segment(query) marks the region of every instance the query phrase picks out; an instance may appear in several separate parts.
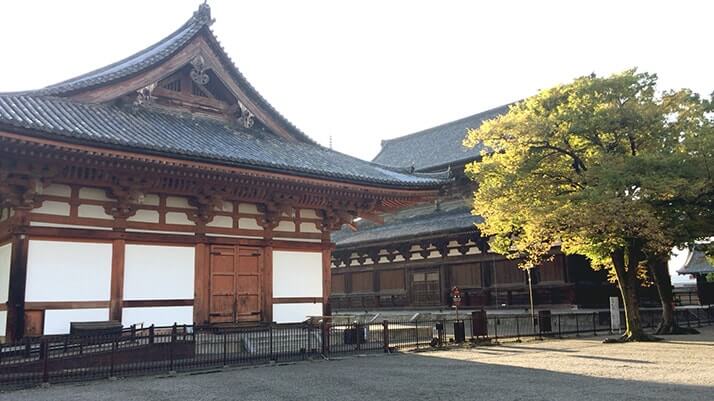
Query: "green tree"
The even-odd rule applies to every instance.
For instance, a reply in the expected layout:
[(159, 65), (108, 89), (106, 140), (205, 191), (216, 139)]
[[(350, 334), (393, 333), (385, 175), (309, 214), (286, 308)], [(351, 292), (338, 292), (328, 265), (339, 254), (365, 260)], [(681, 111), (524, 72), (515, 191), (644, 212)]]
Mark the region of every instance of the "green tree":
[(478, 184), (474, 200), (474, 212), (485, 218), (479, 228), (484, 235), (490, 236), (493, 249), (510, 257), (523, 257), (525, 268), (543, 263), (553, 243), (560, 243), (563, 253), (586, 255), (596, 269), (607, 268), (620, 290), (625, 310), (627, 327), (623, 340), (649, 340), (642, 330), (636, 291), (654, 255), (668, 255), (673, 243), (683, 239), (666, 235), (669, 221), (663, 217), (664, 199), (679, 199), (680, 194), (674, 193), (660, 170), (646, 167), (671, 162), (681, 162), (682, 140), (680, 116), (672, 113), (675, 98), (696, 97), (685, 91), (659, 96), (656, 91), (656, 75), (629, 70), (606, 78), (591, 76), (579, 78), (572, 83), (551, 88), (512, 106), (508, 113), (485, 123), (477, 129), (470, 130), (464, 144), (471, 147), (482, 140), (486, 147), (482, 161), (468, 166), (467, 171)]

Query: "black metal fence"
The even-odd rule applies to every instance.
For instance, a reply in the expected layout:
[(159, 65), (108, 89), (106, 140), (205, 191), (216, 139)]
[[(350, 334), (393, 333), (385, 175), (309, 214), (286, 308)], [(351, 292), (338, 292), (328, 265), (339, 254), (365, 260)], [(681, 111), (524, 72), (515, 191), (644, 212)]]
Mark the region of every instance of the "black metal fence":
[[(227, 328), (192, 326), (152, 327), (140, 329), (125, 329), (121, 334), (89, 336), (47, 336), (39, 338), (28, 338), (18, 343), (0, 345), (0, 387), (29, 386), (44, 383), (56, 383), (151, 374), (161, 374), (253, 364), (258, 364), (373, 352), (390, 352), (396, 349), (411, 349), (442, 345), (464, 337), (466, 341), (480, 339), (499, 340), (528, 338), (602, 335), (611, 333), (609, 312), (540, 314), (533, 320), (529, 314), (489, 315), (476, 313), (456, 322), (448, 319), (410, 319), (373, 322), (356, 321), (337, 317), (333, 320), (313, 323), (273, 325), (250, 328)], [(678, 309), (676, 317), (681, 326), (698, 327), (714, 323), (714, 308), (696, 308)], [(641, 314), (645, 327), (655, 327), (659, 322), (660, 310), (642, 310)], [(463, 333), (455, 332), (455, 327), (459, 332), (463, 323)]]

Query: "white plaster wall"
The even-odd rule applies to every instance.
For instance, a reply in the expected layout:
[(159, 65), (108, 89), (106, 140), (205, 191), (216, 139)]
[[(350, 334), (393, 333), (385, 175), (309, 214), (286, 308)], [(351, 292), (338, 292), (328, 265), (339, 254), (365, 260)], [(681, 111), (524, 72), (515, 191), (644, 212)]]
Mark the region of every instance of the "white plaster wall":
[[(9, 243), (4, 245), (0, 246), (0, 304), (8, 302), (9, 280), (12, 248), (12, 244)], [(0, 330), (0, 337), (4, 332)]]
[(69, 198), (71, 195), (71, 189), (69, 186), (60, 184), (52, 184), (43, 187), (42, 194), (47, 195), (60, 196)]
[(55, 310), (45, 310), (44, 335), (67, 334), (70, 330), (70, 322), (95, 321), (105, 321), (109, 319), (109, 308), (99, 308), (95, 309), (77, 309)]
[(139, 209), (134, 216), (129, 217), (126, 221), (135, 222), (159, 223), (159, 212), (154, 210)]
[(301, 322), (312, 316), (322, 316), (323, 312), (322, 307), (322, 303), (297, 303), (293, 304), (273, 304), (273, 320), (278, 323), (286, 323)]
[(185, 324), (189, 325), (193, 323), (193, 306), (180, 306), (178, 307), (147, 307), (123, 308), (122, 315), (122, 323), (126, 328), (134, 324), (146, 327), (153, 325), (158, 326), (170, 326), (176, 323), (180, 325)]
[(256, 219), (252, 218), (240, 218), (239, 221), (239, 228), (241, 229), (245, 229), (262, 230), (263, 228), (257, 223)]
[(296, 230), (296, 226), (294, 222), (290, 221), (280, 221), (277, 227), (274, 228), (274, 231), (285, 232), (295, 232)]
[(84, 187), (80, 189), (78, 195), (80, 199), (86, 199), (102, 201), (111, 201), (112, 199), (108, 197), (105, 190), (97, 188), (92, 188)]
[(320, 218), (315, 210), (311, 209), (300, 209), (300, 216), (303, 218), (313, 218), (317, 219)]
[(142, 245), (127, 244), (125, 253), (124, 299), (129, 300), (190, 299), (194, 299), (194, 281), (195, 247), (187, 247)]
[(273, 251), (273, 296), (277, 298), (282, 297), (322, 297), (322, 252)]
[(0, 311), (0, 337), (4, 337), (6, 333), (6, 328), (7, 312), (5, 311)]
[(107, 214), (103, 206), (96, 205), (82, 204), (84, 205), (79, 205), (78, 210), (78, 217), (102, 219), (113, 220), (113, 216)]
[(261, 213), (258, 211), (257, 205), (248, 203), (239, 203), (238, 211), (242, 213), (246, 213), (259, 214)]
[(233, 218), (228, 216), (224, 216), (220, 215), (222, 216), (215, 216), (211, 222), (206, 225), (209, 227), (233, 228)]
[(301, 222), (300, 225), (300, 231), (306, 233), (321, 233), (322, 231), (318, 228), (316, 223), (310, 222)]
[(165, 216), (166, 224), (192, 225), (196, 225), (193, 221), (189, 220), (186, 213), (180, 212), (167, 212)]
[(30, 302), (51, 301), (96, 301), (109, 300), (110, 290), (112, 250), (111, 244), (101, 243), (90, 243), (30, 240), (28, 253), (26, 301)]
[(143, 199), (140, 203), (144, 205), (159, 206), (160, 202), (160, 198), (158, 195), (154, 194), (146, 194)]
[(32, 210), (33, 213), (48, 214), (52, 215), (69, 216), (70, 214), (70, 205), (69, 203), (53, 201), (43, 201), (40, 207)]
[(171, 196), (166, 197), (166, 204), (168, 207), (187, 208), (193, 208), (189, 203), (188, 198)]

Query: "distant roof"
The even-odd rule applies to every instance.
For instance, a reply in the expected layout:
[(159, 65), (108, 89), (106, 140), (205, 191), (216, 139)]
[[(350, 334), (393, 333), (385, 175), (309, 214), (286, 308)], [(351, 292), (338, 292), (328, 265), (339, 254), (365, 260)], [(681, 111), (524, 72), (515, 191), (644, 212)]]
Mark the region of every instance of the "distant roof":
[(385, 165), (407, 168), (413, 167), (418, 171), (429, 170), (440, 167), (444, 167), (476, 159), (480, 154), (482, 147), (480, 143), (472, 148), (465, 147), (462, 143), (469, 128), (478, 128), (482, 122), (493, 118), (508, 111), (509, 105), (504, 105), (480, 113), (405, 136), (383, 141), (380, 153), (374, 158), (374, 162)]
[(703, 274), (714, 273), (714, 267), (709, 261), (703, 251), (698, 250), (694, 249), (690, 254), (684, 266), (676, 271), (680, 274)]
[(439, 210), (432, 207), (417, 209), (405, 209), (396, 213), (390, 221), (386, 221), (382, 226), (362, 220), (358, 226), (357, 232), (346, 228), (332, 234), (332, 241), (336, 243), (337, 248), (361, 246), (377, 243), (385, 244), (406, 239), (414, 239), (422, 237), (431, 237), (447, 233), (458, 232), (475, 231), (475, 224), (482, 221), (481, 217), (472, 215), (469, 206), (461, 204), (451, 207), (447, 206)]
[[(131, 56), (110, 65), (42, 89), (15, 93), (0, 93), (0, 128), (42, 138), (111, 148), (126, 149), (149, 154), (176, 157), (192, 160), (275, 171), (284, 171), (306, 176), (400, 188), (434, 189), (448, 182), (447, 177), (427, 174), (411, 174), (406, 170), (385, 167), (365, 161), (319, 146), (276, 111), (250, 84), (235, 66), (208, 27), (213, 23), (208, 5), (204, 3), (179, 29), (157, 43)], [(179, 113), (141, 106), (122, 106), (111, 103), (84, 102), (71, 97), (77, 94), (139, 76), (174, 56), (200, 35), (249, 99), (292, 137), (295, 141), (283, 138), (276, 133), (236, 127), (225, 122), (186, 113)]]
[(231, 165), (271, 170), (290, 171), (304, 175), (399, 187), (437, 187), (446, 182), (446, 177), (435, 174), (411, 174), (365, 161), (310, 143), (287, 141), (269, 132), (259, 132), (248, 129), (238, 130), (213, 119), (179, 115), (140, 107), (135, 109), (113, 105), (83, 103), (62, 98), (48, 97), (0, 95), (0, 128), (27, 129), (45, 138), (68, 141), (113, 148), (135, 150), (140, 152)]

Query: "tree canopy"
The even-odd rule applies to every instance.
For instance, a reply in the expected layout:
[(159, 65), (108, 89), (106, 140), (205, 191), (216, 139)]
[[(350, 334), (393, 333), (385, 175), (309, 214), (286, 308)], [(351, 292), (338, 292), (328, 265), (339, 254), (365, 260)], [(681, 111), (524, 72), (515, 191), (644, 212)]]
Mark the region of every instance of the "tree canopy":
[(482, 161), (467, 165), (467, 172), (478, 184), (474, 199), (474, 212), (485, 219), (478, 227), (482, 234), (491, 237), (490, 244), (495, 251), (513, 257), (524, 257), (523, 267), (537, 266), (549, 256), (553, 244), (560, 244), (563, 253), (587, 255), (595, 268), (608, 268), (617, 280), (627, 305), (627, 285), (633, 293), (637, 278), (644, 274), (643, 264), (649, 254), (668, 255), (672, 247), (712, 233), (712, 146), (713, 129), (710, 104), (688, 90), (657, 93), (656, 75), (629, 70), (609, 77), (586, 76), (566, 85), (557, 86), (511, 106), (509, 112), (470, 130), (464, 144), (471, 147), (483, 141), (484, 149)]

